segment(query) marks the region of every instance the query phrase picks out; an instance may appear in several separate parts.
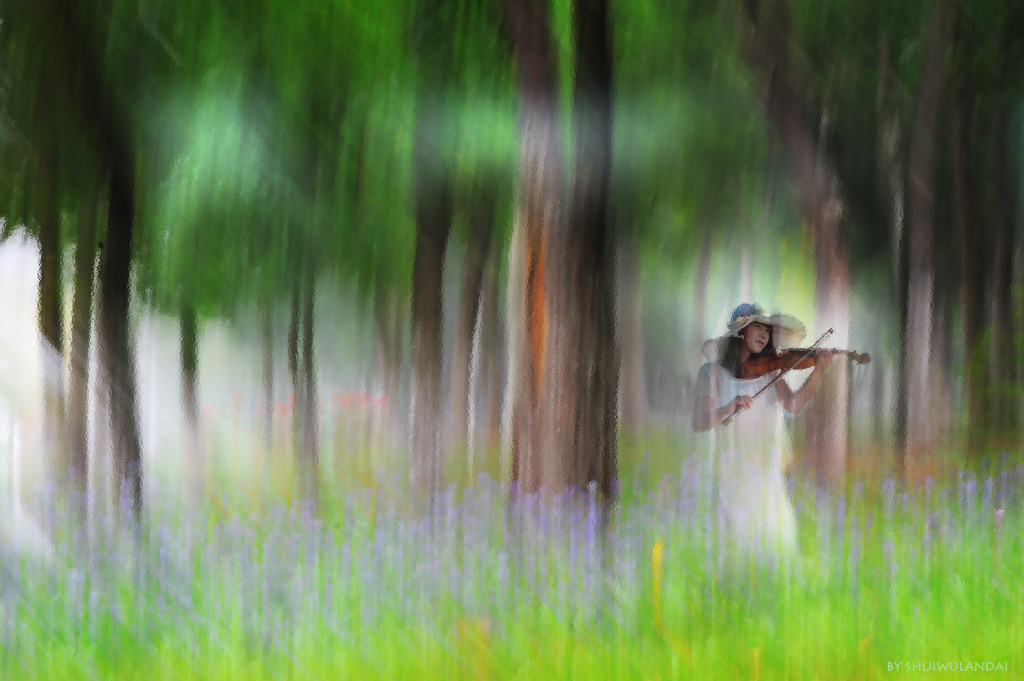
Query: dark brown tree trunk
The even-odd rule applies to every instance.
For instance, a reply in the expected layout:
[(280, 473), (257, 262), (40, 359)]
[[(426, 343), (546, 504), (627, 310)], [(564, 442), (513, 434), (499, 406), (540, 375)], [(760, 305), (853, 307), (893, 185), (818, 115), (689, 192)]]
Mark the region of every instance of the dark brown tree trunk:
[(313, 504), (314, 509), (319, 507), (320, 471), (318, 425), (319, 407), (317, 393), (314, 354), (314, 313), (315, 291), (315, 269), (311, 266), (307, 268), (305, 285), (301, 303), (302, 309), (302, 332), (301, 347), (302, 359), (301, 374), (298, 391), (297, 409), (300, 426), (300, 436), (299, 459), (302, 471), (301, 480), (303, 494), (302, 500)]
[(516, 83), (518, 94), (518, 127), (520, 148), (516, 227), (514, 238), (520, 241), (513, 246), (522, 264), (521, 285), (509, 293), (519, 298), (510, 307), (518, 313), (508, 333), (513, 334), (510, 372), (514, 377), (511, 422), (511, 478), (514, 490), (532, 492), (553, 481), (553, 475), (542, 476), (547, 461), (549, 466), (558, 455), (545, 445), (544, 418), (553, 408), (552, 397), (546, 390), (546, 377), (549, 312), (547, 308), (547, 246), (553, 232), (561, 231), (564, 218), (563, 160), (560, 152), (561, 138), (558, 132), (558, 101), (557, 56), (546, 4), (537, 0), (507, 0), (515, 52)]
[(929, 413), (929, 398), (931, 394), (931, 332), (933, 305), (934, 160), (942, 86), (945, 45), (943, 8), (939, 6), (929, 22), (925, 38), (922, 66), (922, 77), (908, 154), (908, 207), (909, 219), (907, 241), (907, 320), (906, 335), (902, 349), (906, 385), (907, 421), (906, 463), (908, 467), (922, 465), (930, 460), (930, 455), (936, 445), (935, 428)]
[(960, 285), (963, 322), (966, 373), (967, 429), (967, 448), (969, 456), (976, 459), (983, 450), (988, 412), (985, 372), (986, 364), (982, 346), (984, 293), (982, 245), (979, 241), (982, 232), (976, 222), (977, 210), (972, 142), (974, 127), (974, 99), (964, 78), (954, 107), (952, 143), (953, 171), (953, 198), (957, 240), (960, 253)]
[(51, 149), (44, 156), (40, 170), (43, 189), (43, 200), (39, 230), (40, 259), (38, 295), (38, 308), (40, 332), (40, 357), (42, 365), (42, 389), (44, 411), (43, 448), (46, 475), (55, 476), (59, 489), (64, 489), (64, 483), (68, 474), (66, 457), (61, 456), (64, 427), (62, 300), (62, 257), (60, 252), (59, 213), (56, 172), (58, 160), (57, 149), (51, 144)]
[[(881, 172), (891, 201), (891, 228), (890, 232), (891, 274), (890, 286), (897, 301), (898, 309), (899, 349), (905, 346), (907, 312), (906, 299), (907, 283), (906, 266), (905, 203), (905, 156), (901, 151), (901, 139), (898, 115), (892, 111), (887, 99), (888, 83), (892, 79), (887, 40), (882, 38), (879, 59), (879, 86), (876, 99), (876, 111), (880, 125), (879, 145), (880, 149)], [(905, 479), (906, 425), (906, 384), (904, 377), (902, 360), (898, 354), (895, 369), (890, 372), (894, 384), (892, 433), (894, 456), (892, 463), (894, 475), (901, 480)], [(889, 418), (889, 412), (880, 411), (875, 415), (877, 419)], [(887, 369), (882, 378), (889, 379), (890, 375)]]
[(451, 373), (449, 439), (453, 447), (461, 449), (467, 444), (469, 413), (472, 404), (470, 384), (470, 357), (476, 321), (479, 309), (484, 268), (492, 237), (496, 202), (496, 187), (489, 184), (480, 184), (473, 189), (473, 195), (470, 201), (470, 230), (464, 265)]
[(111, 168), (109, 199), (109, 218), (100, 271), (100, 345), (102, 372), (108, 385), (112, 446), (113, 479), (116, 493), (127, 493), (131, 510), (137, 519), (143, 509), (142, 487), (143, 475), (136, 398), (136, 366), (130, 342), (129, 314), (130, 292), (130, 270), (134, 223), (135, 165), (132, 157), (126, 153), (122, 163)]
[[(1005, 97), (994, 102), (991, 135), (993, 153), (991, 175), (993, 179), (992, 225), (994, 233), (993, 264), (991, 284), (992, 296), (990, 314), (992, 329), (989, 372), (994, 388), (994, 424), (1000, 447), (1010, 447), (1018, 439), (1020, 424), (1020, 408), (1018, 386), (1018, 368), (1014, 346), (1014, 326), (1021, 309), (1013, 303), (1013, 271), (1016, 246), (1015, 232), (1018, 194), (1013, 185), (1015, 174), (1008, 150), (1011, 146), (1010, 101)], [(1004, 18), (1000, 42), (1000, 73), (1008, 74), (1009, 53), (1014, 37), (1011, 20)]]
[(191, 485), (202, 494), (207, 485), (205, 473), (200, 428), (198, 385), (198, 326), (195, 307), (187, 301), (182, 304), (180, 315), (180, 334), (182, 381), (182, 392), (186, 437), (186, 466), (190, 473)]
[(573, 5), (573, 35), (577, 52), (573, 109), (574, 162), (571, 213), (565, 238), (552, 238), (552, 262), (560, 265), (549, 269), (549, 294), (551, 318), (550, 355), (553, 361), (550, 388), (557, 409), (554, 436), (555, 450), (572, 464), (551, 486), (554, 491), (565, 486), (581, 491), (594, 482), (605, 498), (611, 498), (616, 492), (618, 422), (617, 405), (619, 358), (615, 329), (615, 246), (610, 232), (609, 208), (612, 135), (612, 54), (607, 0), (577, 0)]
[(621, 357), (620, 366), (621, 424), (625, 431), (634, 435), (640, 433), (647, 416), (647, 398), (644, 371), (644, 349), (641, 322), (640, 265), (635, 232), (628, 229), (621, 239), (618, 251), (619, 265), (619, 293), (616, 303), (617, 327), (620, 331), (620, 343)]
[(443, 482), (443, 456), (440, 439), (442, 389), (441, 382), (442, 349), (441, 345), (442, 299), (442, 279), (444, 256), (451, 227), (453, 208), (453, 192), (448, 165), (447, 150), (442, 150), (437, 133), (442, 126), (435, 102), (421, 93), (414, 134), (414, 155), (416, 223), (412, 287), (411, 332), (412, 393), (411, 406), (411, 435), (412, 439), (411, 484), (415, 493), (431, 500), (441, 491)]
[(96, 229), (99, 195), (103, 180), (97, 179), (96, 192), (82, 201), (79, 208), (79, 218), (75, 251), (75, 273), (72, 308), (68, 417), (68, 440), (71, 468), (71, 486), (75, 507), (82, 513), (86, 508), (89, 477), (87, 419), (91, 329), (96, 250)]

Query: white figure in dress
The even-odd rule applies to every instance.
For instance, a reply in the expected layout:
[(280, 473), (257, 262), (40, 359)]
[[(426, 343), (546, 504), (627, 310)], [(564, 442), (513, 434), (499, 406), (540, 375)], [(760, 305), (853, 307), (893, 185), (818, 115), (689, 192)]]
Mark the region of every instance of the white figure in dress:
[(713, 497), (724, 520), (726, 545), (735, 558), (752, 559), (762, 565), (788, 564), (796, 550), (796, 531), (794, 511), (785, 487), (784, 472), (791, 462), (792, 452), (783, 412), (799, 413), (812, 396), (833, 358), (829, 351), (817, 354), (814, 370), (803, 386), (794, 391), (782, 377), (755, 399), (754, 395), (776, 378), (781, 369), (750, 379), (740, 378), (744, 362), (773, 356), (777, 348), (792, 348), (806, 336), (804, 325), (792, 316), (780, 314), (768, 316), (757, 304), (742, 304), (733, 311), (726, 335), (706, 341), (703, 350), (709, 360), (699, 371), (692, 420), (693, 430), (710, 433)]

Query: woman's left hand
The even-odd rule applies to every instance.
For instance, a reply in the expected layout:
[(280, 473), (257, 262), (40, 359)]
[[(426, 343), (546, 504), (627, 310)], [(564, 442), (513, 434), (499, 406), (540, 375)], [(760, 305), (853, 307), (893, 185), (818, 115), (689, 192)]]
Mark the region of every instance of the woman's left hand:
[(822, 370), (829, 368), (832, 364), (835, 356), (834, 352), (822, 352), (817, 358), (816, 367)]

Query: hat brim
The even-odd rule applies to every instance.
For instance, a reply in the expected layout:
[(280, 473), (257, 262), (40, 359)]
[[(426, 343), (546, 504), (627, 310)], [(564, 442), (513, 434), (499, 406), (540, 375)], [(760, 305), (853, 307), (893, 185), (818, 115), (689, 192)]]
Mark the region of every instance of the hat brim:
[(772, 339), (776, 348), (780, 349), (796, 347), (806, 336), (806, 329), (801, 321), (790, 315), (784, 314), (775, 314), (768, 316), (753, 316), (745, 318), (745, 323), (736, 327), (735, 330), (721, 336), (707, 340), (702, 347), (702, 354), (710, 361), (716, 361), (721, 358), (725, 345), (729, 339), (738, 335), (740, 330), (751, 323), (759, 323), (772, 328)]

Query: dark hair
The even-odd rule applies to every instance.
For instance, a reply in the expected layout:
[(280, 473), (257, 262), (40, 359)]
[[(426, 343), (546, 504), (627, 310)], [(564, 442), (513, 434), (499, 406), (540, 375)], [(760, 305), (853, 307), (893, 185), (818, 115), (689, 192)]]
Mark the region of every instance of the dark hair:
[[(743, 337), (730, 337), (724, 347), (720, 361), (724, 369), (734, 377), (740, 379), (740, 349), (745, 340)], [(749, 357), (749, 359), (759, 358), (775, 352), (774, 337), (774, 329), (770, 326), (764, 324), (769, 330), (769, 338), (764, 348), (758, 353), (752, 353)]]

